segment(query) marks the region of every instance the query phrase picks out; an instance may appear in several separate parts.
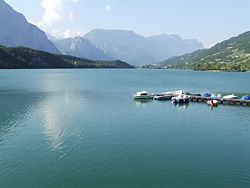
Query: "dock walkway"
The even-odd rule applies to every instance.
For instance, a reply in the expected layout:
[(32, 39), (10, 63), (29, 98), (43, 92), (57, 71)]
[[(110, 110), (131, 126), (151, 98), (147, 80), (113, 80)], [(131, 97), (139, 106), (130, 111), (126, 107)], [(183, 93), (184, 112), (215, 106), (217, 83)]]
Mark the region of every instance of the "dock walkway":
[(206, 102), (210, 100), (218, 100), (220, 104), (231, 105), (237, 105), (246, 106), (250, 106), (250, 100), (234, 99), (217, 99), (209, 97), (196, 96), (192, 96), (191, 94), (190, 101), (195, 102)]

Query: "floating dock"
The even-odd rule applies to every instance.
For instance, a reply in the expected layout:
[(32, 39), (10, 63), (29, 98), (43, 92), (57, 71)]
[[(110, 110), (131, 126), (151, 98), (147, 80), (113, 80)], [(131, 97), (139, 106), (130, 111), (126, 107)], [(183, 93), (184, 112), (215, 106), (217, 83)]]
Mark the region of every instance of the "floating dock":
[(208, 97), (196, 96), (192, 96), (191, 94), (190, 101), (195, 102), (206, 102), (210, 100), (218, 100), (220, 104), (229, 105), (233, 105), (246, 106), (250, 106), (250, 100), (234, 99), (220, 99)]

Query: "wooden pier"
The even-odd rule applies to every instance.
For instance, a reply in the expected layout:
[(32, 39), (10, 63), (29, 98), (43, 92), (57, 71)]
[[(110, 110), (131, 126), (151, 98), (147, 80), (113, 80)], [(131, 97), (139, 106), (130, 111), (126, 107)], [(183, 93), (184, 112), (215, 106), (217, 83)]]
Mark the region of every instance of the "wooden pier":
[(218, 100), (220, 104), (229, 105), (247, 106), (250, 106), (250, 100), (234, 99), (217, 99), (209, 97), (195, 96), (191, 96), (190, 101), (195, 102), (206, 102), (210, 100)]

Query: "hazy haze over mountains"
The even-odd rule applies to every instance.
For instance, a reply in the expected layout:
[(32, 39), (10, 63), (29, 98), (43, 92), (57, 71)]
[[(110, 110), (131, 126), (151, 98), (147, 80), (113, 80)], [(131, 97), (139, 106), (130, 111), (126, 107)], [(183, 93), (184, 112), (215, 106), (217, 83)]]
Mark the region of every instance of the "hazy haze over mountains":
[(164, 60), (170, 57), (175, 56), (181, 55), (192, 52), (198, 49), (204, 49), (203, 44), (194, 39), (192, 40), (183, 40), (180, 36), (176, 35), (165, 35), (167, 34), (153, 36), (149, 37), (144, 37), (132, 31), (124, 30), (114, 30), (94, 29), (88, 33), (83, 37), (79, 37), (57, 40), (52, 39), (52, 40), (59, 50), (64, 54), (71, 55), (98, 60), (98, 59), (109, 60), (119, 59), (127, 62), (134, 65), (142, 65), (156, 63)]
[(84, 38), (88, 40), (97, 48), (98, 48), (108, 55), (116, 59), (120, 59), (135, 65), (150, 64), (158, 62), (166, 59), (173, 56), (182, 55), (186, 53), (192, 52), (198, 49), (204, 48), (202, 44), (196, 40), (185, 40), (181, 39), (178, 35), (161, 35), (149, 37), (144, 37), (133, 32), (134, 31), (120, 30), (113, 30), (95, 29), (86, 34)]
[(16, 46), (24, 46), (39, 50), (42, 50), (54, 53), (59, 53), (59, 52), (56, 47), (52, 42), (48, 40), (44, 32), (42, 31), (37, 27), (27, 22), (26, 18), (21, 14), (17, 12), (2, 0), (0, 0), (0, 45), (11, 46), (9, 47)]
[(147, 38), (148, 44), (148, 49), (149, 51), (157, 61), (162, 61), (169, 57), (183, 55), (183, 54), (192, 52), (197, 50), (198, 49), (203, 49), (204, 47), (202, 43), (195, 39), (182, 39), (180, 36), (176, 35), (171, 35), (161, 34), (163, 35), (158, 35), (149, 37)]

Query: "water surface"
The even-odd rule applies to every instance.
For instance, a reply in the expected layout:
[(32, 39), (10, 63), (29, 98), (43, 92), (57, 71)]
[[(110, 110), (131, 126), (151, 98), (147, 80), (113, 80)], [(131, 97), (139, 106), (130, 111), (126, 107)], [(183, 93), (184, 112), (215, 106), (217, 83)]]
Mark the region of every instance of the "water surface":
[(183, 106), (174, 105), (167, 101), (132, 101), (131, 94), (136, 91), (145, 90), (153, 92), (159, 92), (185, 88), (191, 92), (219, 92), (241, 94), (250, 94), (249, 73), (196, 72), (192, 71), (160, 70), (136, 70), (81, 69), (77, 70), (0, 70), (0, 188), (15, 187), (49, 187), (85, 187), (120, 188), (171, 187), (176, 188), (198, 187), (243, 188), (250, 187), (250, 107), (228, 106), (221, 106), (212, 109), (201, 103), (192, 103)]

